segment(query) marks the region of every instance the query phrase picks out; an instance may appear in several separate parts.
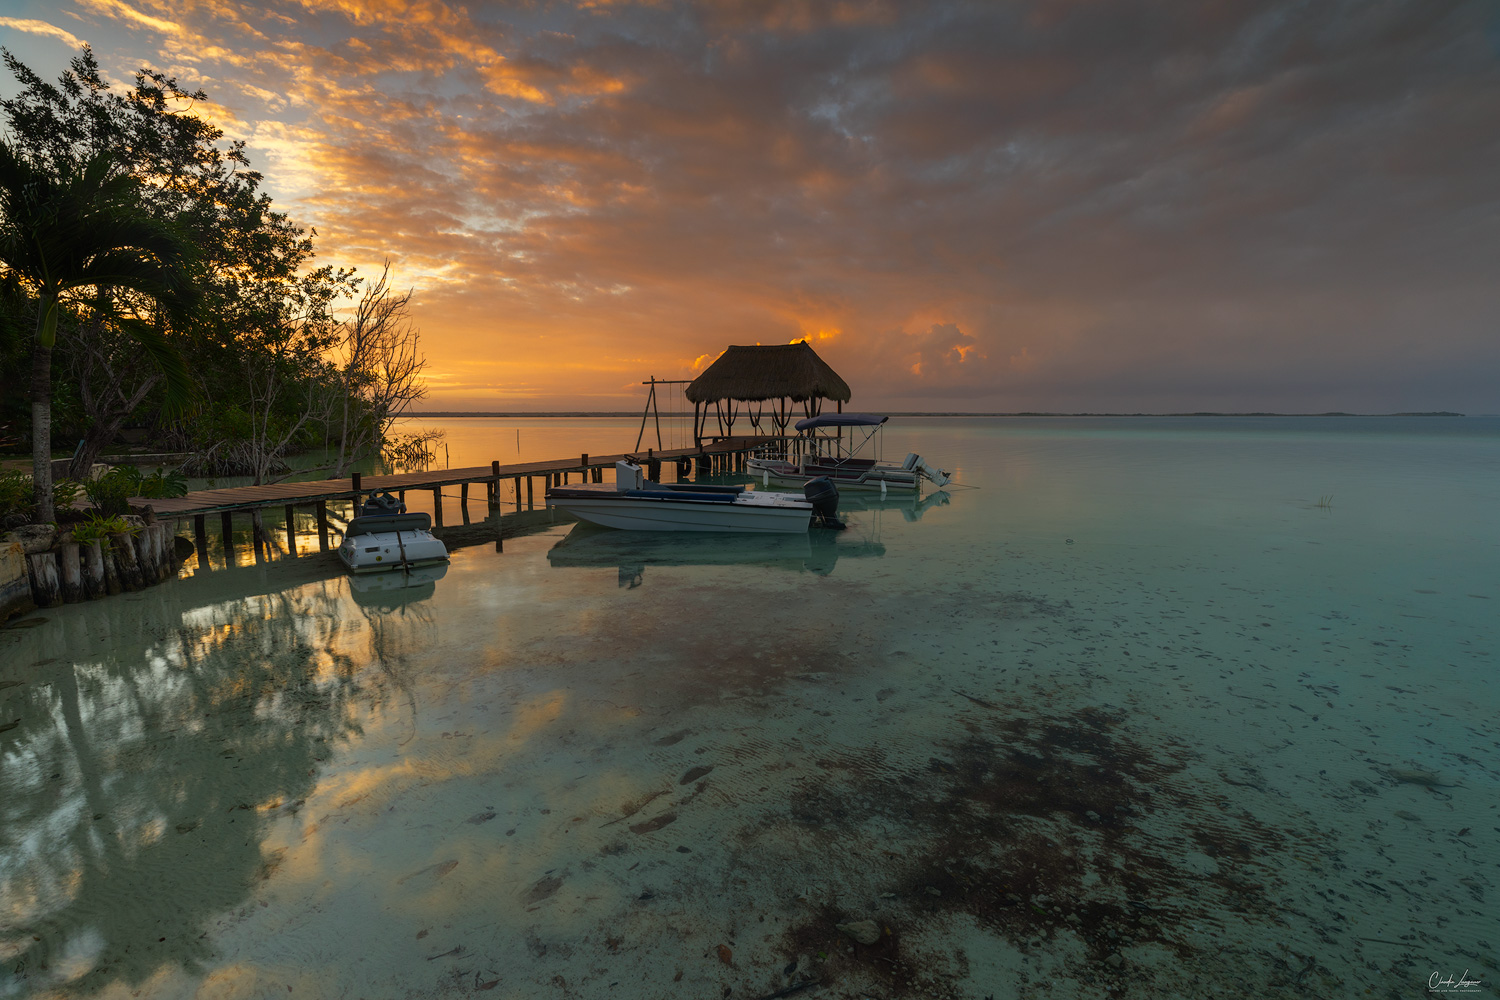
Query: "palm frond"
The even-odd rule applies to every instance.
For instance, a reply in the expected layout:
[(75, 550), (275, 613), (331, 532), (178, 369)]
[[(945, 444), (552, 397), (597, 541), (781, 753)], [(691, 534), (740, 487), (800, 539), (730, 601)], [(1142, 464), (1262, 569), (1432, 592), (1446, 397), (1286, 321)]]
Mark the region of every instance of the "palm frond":
[(176, 419), (187, 415), (198, 402), (198, 390), (180, 353), (159, 328), (138, 319), (122, 319), (119, 325), (150, 358), (153, 364), (164, 376), (164, 396), (162, 412), (167, 419)]

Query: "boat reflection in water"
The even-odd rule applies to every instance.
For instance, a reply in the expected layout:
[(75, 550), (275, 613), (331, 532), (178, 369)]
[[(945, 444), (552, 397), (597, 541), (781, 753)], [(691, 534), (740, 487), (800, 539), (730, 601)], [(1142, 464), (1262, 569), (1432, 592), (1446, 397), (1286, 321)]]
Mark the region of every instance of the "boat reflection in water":
[(906, 522), (918, 522), (931, 508), (948, 505), (952, 497), (948, 492), (940, 490), (919, 498), (909, 494), (886, 494), (853, 493), (841, 498), (841, 511), (848, 513), (869, 511), (875, 513), (873, 529), (878, 532), (880, 519), (885, 513), (898, 511)]
[(848, 519), (849, 532), (839, 533), (821, 531), (792, 535), (749, 535), (733, 533), (618, 532), (581, 522), (547, 552), (549, 563), (555, 568), (618, 568), (618, 586), (631, 589), (642, 585), (646, 566), (760, 566), (796, 573), (832, 574), (840, 559), (884, 557), (886, 548), (880, 538), (880, 524), (885, 514), (899, 511), (905, 521), (918, 521), (929, 508), (949, 503), (949, 494), (940, 491), (924, 498), (869, 495), (850, 496), (842, 509), (857, 514), (868, 513), (872, 516)]
[(348, 578), (351, 597), (360, 607), (383, 611), (393, 611), (404, 606), (434, 596), (436, 584), (447, 572), (449, 565), (445, 562), (403, 570), (398, 568), (379, 574), (352, 575)]
[[(748, 535), (738, 533), (617, 531), (580, 522), (547, 553), (549, 563), (555, 568), (587, 568), (618, 567), (620, 587), (633, 588), (642, 585), (645, 566), (706, 566), (751, 565), (801, 573), (812, 559), (815, 546), (822, 548), (822, 537), (815, 543), (811, 534)], [(815, 532), (817, 536), (836, 537), (830, 532)]]

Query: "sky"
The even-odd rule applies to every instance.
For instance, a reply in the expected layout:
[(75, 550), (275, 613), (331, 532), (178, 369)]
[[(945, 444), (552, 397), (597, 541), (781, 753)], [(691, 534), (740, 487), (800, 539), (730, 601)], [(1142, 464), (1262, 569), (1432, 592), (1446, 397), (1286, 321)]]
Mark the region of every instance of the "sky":
[(0, 43), (49, 80), (88, 42), (109, 78), (126, 83), (138, 67), (159, 68), (212, 100), (194, 109), (244, 141), (277, 206), (318, 233), (319, 261), (375, 271), (389, 258), (397, 285), (411, 287), (427, 363), (427, 410), (637, 410), (644, 378), (693, 378), (729, 344), (808, 342), (852, 386), (854, 410), (1005, 412), (1500, 411), (1500, 0), (996, 0), (972, 3), (833, 0), (451, 3), (438, 0), (0, 0)]

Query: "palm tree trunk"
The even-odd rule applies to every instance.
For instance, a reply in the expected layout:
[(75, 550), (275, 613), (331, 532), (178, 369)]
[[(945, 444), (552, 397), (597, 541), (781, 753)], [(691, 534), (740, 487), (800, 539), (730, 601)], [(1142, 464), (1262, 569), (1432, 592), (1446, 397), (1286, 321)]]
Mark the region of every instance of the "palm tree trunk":
[[(56, 516), (53, 500), (53, 485), (51, 463), (51, 346), (44, 346), (41, 336), (39, 319), (39, 330), (33, 346), (31, 390), (33, 480), (36, 523), (55, 522)], [(42, 302), (42, 313), (45, 317), (48, 303)]]

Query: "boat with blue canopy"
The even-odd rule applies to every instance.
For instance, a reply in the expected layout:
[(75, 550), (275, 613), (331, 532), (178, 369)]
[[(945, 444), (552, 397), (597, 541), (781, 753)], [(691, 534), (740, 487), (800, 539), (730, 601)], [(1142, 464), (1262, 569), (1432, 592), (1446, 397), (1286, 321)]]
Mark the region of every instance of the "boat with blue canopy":
[(818, 478), (827, 478), (841, 491), (918, 492), (924, 479), (939, 488), (951, 482), (951, 473), (934, 467), (915, 453), (911, 453), (899, 464), (886, 463), (881, 460), (881, 433), (889, 416), (861, 413), (827, 413), (797, 421), (795, 425), (798, 434), (790, 439), (787, 457), (755, 457), (748, 460), (747, 472), (767, 485), (801, 485)]

